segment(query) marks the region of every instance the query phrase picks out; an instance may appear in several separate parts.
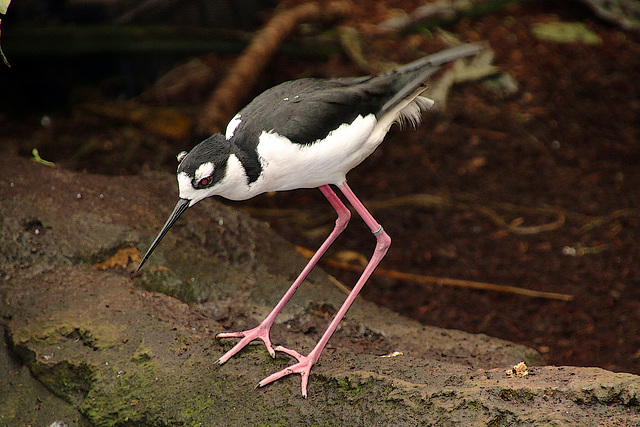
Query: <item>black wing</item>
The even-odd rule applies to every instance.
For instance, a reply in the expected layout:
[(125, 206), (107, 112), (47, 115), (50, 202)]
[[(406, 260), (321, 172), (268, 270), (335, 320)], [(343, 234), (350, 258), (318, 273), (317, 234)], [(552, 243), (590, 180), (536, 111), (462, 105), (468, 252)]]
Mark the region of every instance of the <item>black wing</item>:
[(374, 114), (379, 118), (403, 100), (415, 95), (416, 91), (426, 79), (439, 69), (441, 65), (459, 58), (474, 54), (484, 47), (479, 44), (466, 44), (439, 52), (401, 67), (394, 71), (374, 76), (325, 80), (308, 78), (286, 82), (265, 91), (239, 112), (241, 122), (236, 129), (232, 142), (241, 150), (247, 149), (249, 144), (257, 144), (259, 135), (264, 131), (277, 133), (298, 144), (311, 144), (326, 137), (329, 133), (345, 123), (352, 123), (356, 116)]
[[(239, 113), (241, 122), (234, 134), (240, 136), (242, 140), (257, 141), (257, 137), (264, 131), (277, 133), (299, 144), (311, 144), (326, 137), (328, 133), (345, 123), (350, 123), (359, 115), (375, 114), (393, 93), (373, 93), (367, 90), (366, 82), (373, 79), (370, 77), (361, 78), (328, 80), (310, 79), (302, 79), (286, 82), (268, 90), (257, 97)], [(242, 144), (241, 140), (234, 139), (235, 144)]]

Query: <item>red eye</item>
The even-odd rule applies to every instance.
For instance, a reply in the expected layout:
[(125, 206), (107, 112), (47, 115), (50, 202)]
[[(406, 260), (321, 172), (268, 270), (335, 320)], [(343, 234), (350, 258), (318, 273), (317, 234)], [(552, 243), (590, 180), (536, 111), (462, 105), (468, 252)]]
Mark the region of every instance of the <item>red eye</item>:
[(204, 177), (206, 178), (202, 178), (198, 183), (199, 188), (200, 187), (204, 187), (208, 186), (211, 182), (212, 178), (210, 177)]

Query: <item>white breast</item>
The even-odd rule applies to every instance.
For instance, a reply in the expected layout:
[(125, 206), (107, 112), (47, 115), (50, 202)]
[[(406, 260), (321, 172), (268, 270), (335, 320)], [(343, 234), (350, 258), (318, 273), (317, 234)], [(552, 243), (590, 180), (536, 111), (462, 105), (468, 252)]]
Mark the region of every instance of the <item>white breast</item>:
[(263, 168), (263, 174), (254, 185), (261, 186), (267, 191), (275, 191), (302, 188), (312, 188), (327, 184), (339, 184), (345, 181), (346, 174), (372, 153), (382, 140), (372, 141), (370, 137), (375, 128), (377, 120), (373, 114), (365, 117), (359, 116), (350, 124), (344, 124), (332, 132), (323, 140), (306, 145), (292, 143), (289, 139), (274, 132), (264, 132), (260, 135), (257, 149)]

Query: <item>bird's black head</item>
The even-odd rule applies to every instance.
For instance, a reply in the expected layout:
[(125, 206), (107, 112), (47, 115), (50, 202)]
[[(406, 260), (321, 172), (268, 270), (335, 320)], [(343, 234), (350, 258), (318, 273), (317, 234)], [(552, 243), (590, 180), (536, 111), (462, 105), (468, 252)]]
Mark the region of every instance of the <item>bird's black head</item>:
[(230, 144), (222, 134), (214, 134), (193, 148), (189, 153), (183, 152), (178, 155), (179, 165), (177, 171), (180, 198), (173, 211), (146, 253), (138, 267), (140, 269), (167, 232), (185, 210), (205, 198), (216, 194), (216, 184), (225, 177), (230, 151)]
[(215, 189), (216, 184), (225, 177), (227, 165), (230, 153), (230, 144), (222, 134), (214, 134), (196, 146), (188, 153), (183, 152), (179, 154), (178, 159), (180, 163), (177, 170), (180, 198), (190, 200), (192, 205), (205, 198), (216, 194)]

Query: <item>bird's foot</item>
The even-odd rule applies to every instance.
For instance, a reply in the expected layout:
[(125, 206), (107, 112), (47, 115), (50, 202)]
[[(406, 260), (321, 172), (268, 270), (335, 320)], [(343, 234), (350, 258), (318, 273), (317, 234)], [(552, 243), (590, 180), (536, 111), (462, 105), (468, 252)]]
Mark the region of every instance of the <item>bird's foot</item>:
[(284, 352), (297, 359), (298, 362), (280, 371), (270, 375), (259, 382), (257, 387), (262, 387), (279, 379), (290, 374), (300, 374), (302, 379), (301, 385), (302, 395), (305, 399), (307, 396), (307, 387), (309, 375), (312, 367), (319, 357), (315, 356), (315, 351), (312, 351), (308, 356), (304, 356), (298, 353), (297, 351), (286, 348), (282, 346), (277, 346), (274, 350)]
[(216, 335), (216, 338), (241, 338), (241, 340), (232, 348), (221, 357), (218, 361), (219, 364), (223, 364), (236, 354), (252, 341), (256, 339), (261, 339), (264, 343), (271, 357), (275, 357), (275, 351), (271, 343), (269, 333), (271, 324), (262, 324), (249, 330), (238, 332), (223, 332)]

